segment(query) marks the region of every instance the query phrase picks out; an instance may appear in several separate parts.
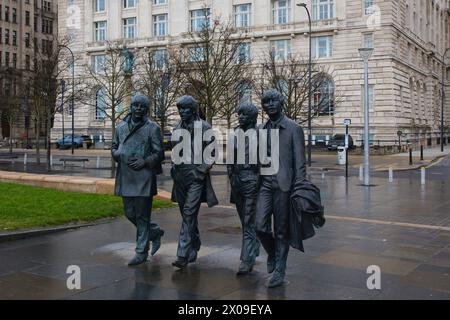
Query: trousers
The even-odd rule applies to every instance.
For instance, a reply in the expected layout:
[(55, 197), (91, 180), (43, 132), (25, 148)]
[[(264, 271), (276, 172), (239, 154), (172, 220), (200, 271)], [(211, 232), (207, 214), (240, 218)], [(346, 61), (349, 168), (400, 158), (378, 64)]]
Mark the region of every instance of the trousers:
[(153, 196), (147, 197), (122, 197), (124, 207), (125, 215), (130, 222), (136, 227), (136, 253), (141, 254), (148, 254), (150, 241), (153, 241), (159, 234), (161, 230), (159, 225), (151, 221), (151, 213)]
[[(270, 259), (275, 259), (276, 264), (275, 269), (281, 273), (285, 273), (287, 258), (289, 250), (289, 225), (290, 203), (290, 192), (283, 192), (279, 187), (276, 175), (272, 176), (262, 176), (261, 179), (260, 189), (258, 194), (256, 212), (256, 228), (258, 237), (261, 243), (268, 255)], [(273, 218), (273, 232), (272, 229), (272, 216)]]

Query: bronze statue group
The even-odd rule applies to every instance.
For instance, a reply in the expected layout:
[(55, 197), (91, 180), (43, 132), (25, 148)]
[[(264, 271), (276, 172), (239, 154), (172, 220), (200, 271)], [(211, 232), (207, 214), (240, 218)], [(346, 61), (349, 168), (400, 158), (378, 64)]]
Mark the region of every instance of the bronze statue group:
[[(267, 272), (272, 274), (268, 284), (270, 288), (283, 285), (289, 248), (292, 247), (303, 251), (302, 241), (315, 235), (314, 228), (323, 226), (324, 221), (319, 189), (307, 180), (305, 161), (305, 141), (302, 128), (283, 113), (283, 96), (275, 90), (267, 90), (261, 100), (262, 109), (268, 115), (268, 120), (257, 128), (258, 108), (251, 104), (243, 104), (236, 107), (239, 123), (237, 128), (246, 131), (250, 129), (267, 129), (267, 154), (271, 153), (270, 137), (272, 130), (278, 130), (280, 144), (278, 148), (279, 168), (274, 174), (266, 175), (260, 174), (266, 164), (249, 162), (250, 141), (245, 138), (245, 163), (241, 164), (236, 161), (226, 166), (231, 186), (231, 202), (235, 204), (242, 226), (242, 243), (238, 276), (245, 275), (252, 271), (261, 244), (267, 253)], [(156, 176), (162, 172), (161, 164), (164, 158), (164, 151), (161, 131), (158, 125), (146, 117), (151, 103), (146, 96), (138, 95), (132, 98), (130, 113), (116, 128), (112, 145), (112, 156), (118, 164), (116, 175), (115, 194), (122, 197), (126, 217), (136, 226), (136, 254), (128, 264), (130, 266), (142, 264), (147, 260), (151, 242), (151, 256), (159, 249), (164, 231), (151, 220), (152, 197), (157, 193)], [(200, 234), (198, 226), (198, 214), (202, 203), (206, 202), (210, 207), (219, 204), (211, 182), (210, 171), (213, 164), (194, 162), (194, 129), (200, 129), (202, 133), (210, 129), (210, 124), (200, 118), (198, 102), (192, 96), (183, 96), (176, 103), (181, 120), (173, 130), (186, 129), (191, 136), (191, 151), (182, 163), (172, 163), (171, 176), (173, 180), (172, 201), (177, 202), (182, 218), (176, 258), (172, 265), (180, 269), (186, 268), (188, 264), (196, 261), (201, 245)], [(182, 140), (173, 141), (174, 148)], [(203, 141), (202, 151), (209, 142)]]

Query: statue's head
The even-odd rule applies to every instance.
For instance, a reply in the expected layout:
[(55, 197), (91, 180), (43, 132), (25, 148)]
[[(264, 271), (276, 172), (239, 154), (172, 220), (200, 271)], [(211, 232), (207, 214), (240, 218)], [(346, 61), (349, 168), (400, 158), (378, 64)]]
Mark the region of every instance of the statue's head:
[(139, 121), (143, 119), (147, 114), (150, 107), (150, 101), (147, 96), (140, 94), (138, 94), (132, 98), (130, 109), (134, 121)]
[(239, 124), (241, 128), (248, 128), (248, 127), (256, 125), (258, 113), (258, 110), (256, 106), (250, 103), (246, 103), (239, 105), (236, 109), (236, 113), (238, 114)]
[(278, 114), (281, 113), (284, 105), (284, 98), (282, 94), (276, 90), (274, 89), (270, 89), (265, 92), (261, 100), (262, 107), (265, 113), (266, 113), (270, 116), (273, 116)]
[(180, 116), (183, 122), (189, 122), (193, 121), (198, 117), (199, 105), (197, 101), (191, 96), (187, 95), (185, 95), (178, 99), (177, 103), (176, 103), (178, 110)]

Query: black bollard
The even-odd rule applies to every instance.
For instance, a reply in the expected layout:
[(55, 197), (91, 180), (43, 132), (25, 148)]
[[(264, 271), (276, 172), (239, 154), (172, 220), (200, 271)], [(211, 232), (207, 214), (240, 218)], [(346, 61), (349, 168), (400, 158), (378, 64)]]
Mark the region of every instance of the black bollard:
[(411, 146), (409, 149), (409, 165), (413, 165), (412, 150)]
[(424, 160), (423, 145), (421, 145), (420, 150), (420, 160)]

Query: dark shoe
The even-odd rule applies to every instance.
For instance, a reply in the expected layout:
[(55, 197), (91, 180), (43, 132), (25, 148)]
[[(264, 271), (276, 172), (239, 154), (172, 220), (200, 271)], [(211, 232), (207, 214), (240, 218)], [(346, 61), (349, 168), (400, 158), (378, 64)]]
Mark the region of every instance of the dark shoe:
[(180, 269), (183, 269), (187, 266), (188, 262), (185, 258), (181, 257), (179, 257), (171, 264), (174, 266)]
[(282, 273), (278, 271), (276, 271), (271, 278), (268, 285), (269, 288), (274, 288), (280, 286), (282, 286), (284, 282), (284, 273)]
[(275, 257), (271, 257), (269, 256), (267, 260), (267, 271), (269, 274), (274, 272), (276, 265)]
[(146, 262), (148, 255), (149, 254), (136, 254), (133, 258), (133, 259), (128, 262), (128, 266), (134, 266), (139, 265)]
[(237, 273), (237, 275), (244, 275), (250, 273), (253, 269), (253, 264), (250, 264), (245, 262), (241, 262), (239, 269)]
[(152, 256), (156, 254), (156, 253), (159, 249), (161, 245), (161, 238), (164, 234), (164, 230), (160, 229), (159, 231), (159, 235), (152, 241), (152, 245), (151, 254)]
[(188, 263), (192, 263), (196, 261), (197, 257), (197, 251), (193, 250), (195, 251), (191, 251), (191, 252), (188, 259)]

